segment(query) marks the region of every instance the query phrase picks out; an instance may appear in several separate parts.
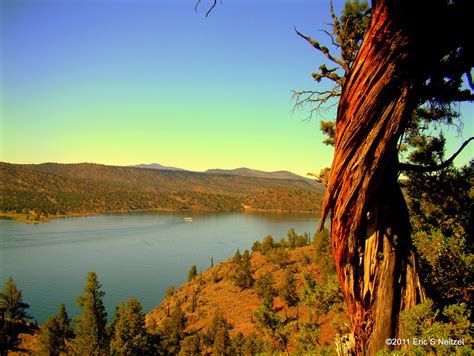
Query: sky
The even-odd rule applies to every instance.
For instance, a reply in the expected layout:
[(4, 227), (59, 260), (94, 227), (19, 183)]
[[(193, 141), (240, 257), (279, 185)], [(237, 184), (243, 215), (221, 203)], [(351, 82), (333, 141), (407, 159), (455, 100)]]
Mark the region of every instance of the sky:
[[(293, 110), (292, 89), (317, 89), (311, 75), (323, 62), (323, 57), (295, 34), (294, 28), (324, 41), (324, 22), (330, 20), (328, 0), (260, 0), (223, 0), (206, 19), (205, 13), (212, 0), (202, 0), (196, 14), (192, 0), (0, 0), (0, 160), (13, 163), (59, 162), (64, 163), (90, 162), (114, 165), (130, 165), (142, 163), (155, 163), (199, 171), (214, 168), (228, 169), (246, 167), (268, 171), (289, 170), (302, 175), (330, 166), (333, 150), (322, 143), (323, 137), (319, 130), (319, 119), (329, 120), (335, 118), (335, 108), (306, 121), (307, 113)], [(464, 130), (461, 137), (453, 129), (448, 132), (447, 154), (453, 153), (465, 138), (474, 135), (472, 106), (463, 106)], [(466, 149), (455, 162), (462, 165), (473, 157), (472, 149)], [(338, 13), (344, 1), (334, 1)]]

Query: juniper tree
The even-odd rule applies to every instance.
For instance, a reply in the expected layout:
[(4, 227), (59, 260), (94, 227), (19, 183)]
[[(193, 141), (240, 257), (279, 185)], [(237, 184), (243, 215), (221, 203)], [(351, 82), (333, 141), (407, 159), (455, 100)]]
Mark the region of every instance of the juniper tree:
[[(325, 47), (308, 36), (297, 33), (336, 65), (330, 69), (322, 65), (318, 74), (312, 76), (318, 81), (325, 78), (333, 81), (335, 90), (324, 92), (299, 93), (297, 100), (315, 105), (316, 110), (329, 99), (340, 97), (335, 125), (322, 122), (322, 129), (330, 135), (327, 143), (334, 144), (335, 153), (327, 185), (322, 222), (331, 210), (331, 237), (339, 278), (342, 282), (355, 338), (355, 345), (349, 345), (351, 352), (372, 354), (384, 347), (385, 338), (399, 335), (399, 314), (425, 299), (425, 291), (421, 286), (411, 236), (407, 208), (397, 180), (400, 171), (427, 172), (445, 168), (457, 154), (437, 165), (433, 165), (426, 161), (399, 163), (405, 135), (420, 139), (420, 128), (427, 120), (418, 120), (422, 109), (430, 121), (435, 113), (439, 120), (451, 121), (454, 116), (447, 111), (452, 101), (472, 101), (474, 97), (471, 90), (461, 88), (463, 74), (473, 89), (470, 71), (474, 64), (467, 14), (473, 11), (473, 2), (463, 1), (448, 2), (440, 0), (413, 3), (406, 0), (373, 0), (371, 12), (365, 11), (356, 1), (346, 6), (341, 18), (337, 17), (331, 4), (333, 31), (329, 34), (341, 51), (341, 57), (335, 56)], [(345, 54), (346, 46), (342, 40), (347, 34), (354, 35), (353, 47), (349, 47), (350, 57)], [(344, 26), (355, 19), (359, 30)]]

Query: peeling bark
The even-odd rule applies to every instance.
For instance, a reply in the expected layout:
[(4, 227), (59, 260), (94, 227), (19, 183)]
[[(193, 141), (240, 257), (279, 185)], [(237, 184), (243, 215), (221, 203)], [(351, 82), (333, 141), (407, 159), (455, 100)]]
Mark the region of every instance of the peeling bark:
[[(421, 88), (445, 55), (457, 47), (457, 42), (466, 39), (461, 27), (454, 27), (457, 14), (448, 11), (470, 11), (466, 8), (446, 9), (447, 3), (439, 0), (411, 2), (407, 0), (375, 1), (370, 26), (344, 86), (338, 108), (336, 124), (335, 153), (323, 208), (322, 223), (331, 210), (331, 238), (339, 279), (342, 285), (351, 321), (355, 343), (351, 353), (374, 355), (376, 351), (385, 348), (385, 338), (399, 336), (399, 314), (425, 299), (416, 268), (415, 256), (411, 241), (407, 207), (397, 181), (398, 169), (397, 142), (419, 102)], [(451, 27), (445, 30), (440, 27), (440, 20)]]

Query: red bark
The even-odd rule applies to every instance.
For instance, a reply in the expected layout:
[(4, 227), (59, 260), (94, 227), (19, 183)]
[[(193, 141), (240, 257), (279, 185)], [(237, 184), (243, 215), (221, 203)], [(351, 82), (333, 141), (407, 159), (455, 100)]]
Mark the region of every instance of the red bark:
[[(457, 33), (458, 29), (447, 29), (458, 36), (454, 39), (438, 45), (436, 41), (442, 40), (446, 34), (439, 28), (439, 21), (447, 4), (441, 1), (411, 3), (407, 0), (377, 1), (373, 6), (371, 24), (344, 86), (338, 109), (336, 124), (335, 153), (323, 208), (322, 222), (331, 209), (331, 238), (339, 278), (343, 288), (355, 338), (354, 353), (371, 355), (385, 346), (385, 339), (399, 335), (398, 320), (400, 312), (413, 306), (425, 297), (416, 270), (416, 264), (411, 242), (407, 208), (397, 181), (398, 170), (397, 143), (421, 97), (422, 88), (429, 76), (437, 69), (442, 58), (464, 38), (465, 34)], [(447, 25), (454, 25), (455, 18), (451, 15)]]

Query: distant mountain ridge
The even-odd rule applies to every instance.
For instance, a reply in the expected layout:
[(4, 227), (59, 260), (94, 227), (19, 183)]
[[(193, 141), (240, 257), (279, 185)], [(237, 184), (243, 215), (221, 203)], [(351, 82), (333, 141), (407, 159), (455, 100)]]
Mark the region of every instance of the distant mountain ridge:
[(312, 181), (311, 179), (298, 175), (289, 171), (284, 170), (267, 172), (267, 171), (256, 170), (244, 167), (239, 168), (227, 170), (223, 169), (209, 169), (204, 172), (207, 173), (212, 174), (231, 175), (235, 175), (249, 177), (267, 178), (272, 179), (276, 179)]
[[(313, 181), (312, 179), (301, 176), (286, 170), (274, 171), (265, 171), (253, 169), (245, 167), (241, 167), (234, 169), (209, 169), (203, 172), (204, 173), (208, 174), (229, 175), (233, 175), (245, 177), (252, 177), (274, 179), (294, 180)], [(132, 167), (148, 169), (164, 170), (173, 171), (185, 171), (192, 172), (185, 169), (175, 167), (167, 166), (162, 165), (157, 163), (152, 163), (150, 164), (141, 164), (130, 166), (128, 167)]]
[(132, 167), (148, 169), (164, 170), (177, 171), (187, 171), (184, 169), (175, 167), (167, 166), (162, 165), (157, 163), (153, 163), (149, 164), (141, 164), (129, 166)]

